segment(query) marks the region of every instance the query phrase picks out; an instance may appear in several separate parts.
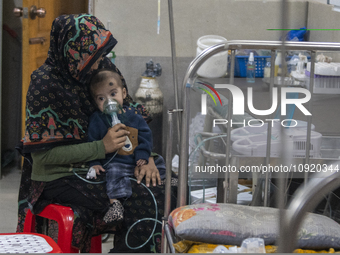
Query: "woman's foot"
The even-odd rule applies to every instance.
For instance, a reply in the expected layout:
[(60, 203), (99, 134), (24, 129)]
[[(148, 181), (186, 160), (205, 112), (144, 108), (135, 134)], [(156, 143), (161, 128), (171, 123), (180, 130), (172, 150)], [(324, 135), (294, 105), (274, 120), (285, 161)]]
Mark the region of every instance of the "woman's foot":
[(106, 222), (104, 223), (109, 223), (115, 221), (120, 221), (123, 219), (124, 209), (122, 205), (119, 200), (114, 200), (112, 204), (110, 206), (103, 219)]

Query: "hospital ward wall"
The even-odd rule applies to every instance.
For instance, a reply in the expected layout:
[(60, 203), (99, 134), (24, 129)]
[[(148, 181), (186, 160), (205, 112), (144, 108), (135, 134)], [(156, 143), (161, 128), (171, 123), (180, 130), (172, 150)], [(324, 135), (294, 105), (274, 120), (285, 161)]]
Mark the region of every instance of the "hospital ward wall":
[[(164, 95), (163, 120), (163, 134), (166, 134), (167, 120), (166, 110), (175, 108), (173, 77), (172, 71), (170, 35), (168, 11), (168, 1), (161, 1), (160, 12), (160, 25), (159, 34), (157, 33), (158, 1), (154, 0), (94, 0), (94, 13), (111, 31), (119, 43), (114, 49), (117, 56), (116, 63), (126, 78), (130, 94), (134, 95), (141, 81), (141, 75), (145, 69), (145, 63), (152, 59), (154, 63), (160, 63), (164, 72), (157, 80)], [(267, 0), (258, 1), (254, 0), (173, 0), (173, 11), (175, 38), (175, 45), (177, 61), (177, 81), (181, 88), (179, 92), (182, 94), (182, 84), (187, 68), (196, 55), (197, 39), (205, 35), (220, 35), (229, 40), (280, 40), (281, 32), (269, 29), (281, 28), (281, 1)], [(331, 6), (321, 3), (324, 0), (314, 3), (305, 1), (288, 1), (288, 28), (300, 28), (311, 24), (318, 23), (321, 19), (333, 12)], [(320, 4), (325, 12), (324, 17), (315, 14), (315, 10)], [(163, 155), (165, 150), (165, 135), (163, 135)], [(310, 38), (318, 39), (312, 32)], [(329, 41), (330, 39), (323, 37), (323, 41)], [(340, 20), (337, 13), (336, 19)]]

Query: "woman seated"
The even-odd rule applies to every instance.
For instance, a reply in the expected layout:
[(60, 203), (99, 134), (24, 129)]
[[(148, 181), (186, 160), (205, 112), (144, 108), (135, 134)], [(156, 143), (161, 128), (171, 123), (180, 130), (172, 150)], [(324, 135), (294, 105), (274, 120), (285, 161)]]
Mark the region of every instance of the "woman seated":
[[(123, 124), (118, 124), (109, 129), (103, 140), (87, 142), (88, 119), (94, 110), (87, 84), (93, 72), (100, 68), (111, 69), (120, 74), (119, 70), (105, 56), (118, 42), (96, 17), (86, 14), (80, 15), (64, 15), (57, 18), (52, 25), (50, 46), (47, 59), (44, 64), (31, 74), (31, 80), (26, 99), (26, 112), (25, 135), (22, 141), (20, 151), (25, 156), (19, 195), (19, 219), (17, 231), (22, 232), (26, 214), (28, 207), (36, 214), (40, 213), (47, 204), (54, 203), (70, 206), (75, 213), (72, 246), (83, 252), (89, 252), (92, 236), (104, 233), (115, 233), (115, 244), (112, 252), (157, 252), (160, 248), (160, 241), (161, 225), (151, 221), (144, 221), (131, 229), (132, 224), (142, 218), (155, 218), (158, 212), (158, 221), (162, 217), (164, 205), (164, 186), (154, 162), (154, 157), (150, 157), (148, 164), (135, 169), (134, 176), (137, 180), (131, 180), (132, 195), (124, 201), (124, 221), (115, 221), (107, 223), (102, 219), (110, 207), (110, 202), (106, 194), (104, 179), (104, 174), (98, 176), (99, 182), (95, 184), (85, 181), (77, 175), (85, 177), (88, 169), (86, 162), (93, 160), (104, 159), (105, 155), (116, 151), (123, 146), (128, 132)], [(137, 103), (137, 107), (147, 121), (149, 117), (147, 111)], [(128, 104), (133, 103), (131, 98), (128, 94), (124, 102)], [(127, 92), (125, 79), (121, 76), (122, 83)], [(156, 214), (155, 202), (157, 202), (158, 209)], [(124, 238), (128, 232), (127, 243)], [(143, 181), (147, 186), (139, 184)], [(80, 174), (83, 169), (85, 174)]]

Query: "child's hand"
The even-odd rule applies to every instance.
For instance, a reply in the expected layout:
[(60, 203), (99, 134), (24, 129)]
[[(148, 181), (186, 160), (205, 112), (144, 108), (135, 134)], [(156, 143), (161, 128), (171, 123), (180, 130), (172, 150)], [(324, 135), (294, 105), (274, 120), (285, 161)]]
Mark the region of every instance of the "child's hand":
[(100, 175), (100, 171), (105, 172), (105, 169), (100, 165), (94, 165), (96, 166), (92, 166), (89, 170), (87, 175), (87, 179), (97, 179), (97, 175)]
[(96, 172), (94, 168), (92, 167), (90, 167), (86, 176), (86, 179), (91, 179), (96, 178)]
[(147, 161), (143, 159), (139, 159), (136, 163), (137, 166), (139, 167), (146, 164), (147, 162)]

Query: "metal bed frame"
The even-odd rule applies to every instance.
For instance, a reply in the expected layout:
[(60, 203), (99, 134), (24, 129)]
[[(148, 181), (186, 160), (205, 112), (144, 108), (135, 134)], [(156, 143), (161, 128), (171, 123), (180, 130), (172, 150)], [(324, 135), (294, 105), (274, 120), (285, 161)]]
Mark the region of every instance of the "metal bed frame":
[[(167, 250), (168, 241), (169, 243), (171, 252), (175, 252), (171, 244), (173, 242), (167, 220), (170, 213), (170, 191), (172, 144), (172, 114), (180, 111), (182, 115), (181, 128), (180, 155), (178, 181), (179, 179), (177, 205), (178, 207), (186, 205), (188, 177), (189, 126), (190, 116), (190, 91), (196, 77), (196, 73), (200, 66), (210, 57), (221, 52), (231, 50), (230, 84), (234, 84), (235, 51), (242, 49), (262, 49), (271, 51), (271, 66), (274, 67), (275, 55), (275, 50), (280, 50), (284, 56), (286, 50), (307, 51), (311, 51), (311, 66), (310, 77), (314, 77), (314, 64), (317, 51), (340, 51), (340, 43), (306, 42), (259, 41), (239, 40), (241, 41), (230, 41), (210, 47), (197, 56), (190, 64), (185, 75), (182, 86), (183, 88), (182, 105), (183, 109), (168, 110), (168, 135), (166, 157), (167, 177), (166, 188), (165, 209), (163, 223), (163, 231), (167, 238), (163, 234), (163, 251)], [(280, 229), (279, 252), (292, 252), (294, 248), (294, 244), (299, 224), (297, 224), (306, 212), (316, 206), (318, 201), (322, 199), (322, 194), (327, 193), (340, 185), (340, 173), (337, 172), (333, 173), (326, 173), (320, 174), (320, 178), (314, 178), (302, 187), (296, 197), (291, 202), (287, 214), (283, 208), (283, 195), (284, 183), (280, 177), (279, 186), (279, 195), (278, 195), (280, 214)], [(237, 190), (237, 185), (238, 173), (230, 173), (226, 175), (223, 202), (236, 202)], [(227, 133), (225, 154), (219, 154), (214, 156), (225, 158), (225, 165), (229, 165), (231, 160), (231, 143), (230, 136), (231, 128), (227, 128)], [(311, 122), (311, 116), (307, 116), (307, 132), (305, 164), (309, 164), (310, 160)], [(265, 163), (268, 166), (270, 159), (270, 139), (272, 132), (271, 125), (268, 125), (266, 154)], [(269, 175), (267, 172), (265, 179), (264, 206), (268, 206), (268, 195)], [(232, 117), (232, 105), (233, 99), (231, 93), (229, 93), (227, 119), (229, 124)], [(270, 84), (269, 88), (270, 102), (272, 102), (272, 92), (274, 84), (274, 68), (271, 68)], [(286, 164), (292, 160), (283, 149), (281, 160)], [(309, 90), (313, 98), (314, 78), (310, 78)], [(309, 111), (312, 112), (312, 99), (308, 104)], [(306, 182), (309, 174), (305, 173), (305, 180)], [(283, 139), (283, 148), (285, 148), (285, 143)], [(203, 151), (205, 154), (210, 152)]]

